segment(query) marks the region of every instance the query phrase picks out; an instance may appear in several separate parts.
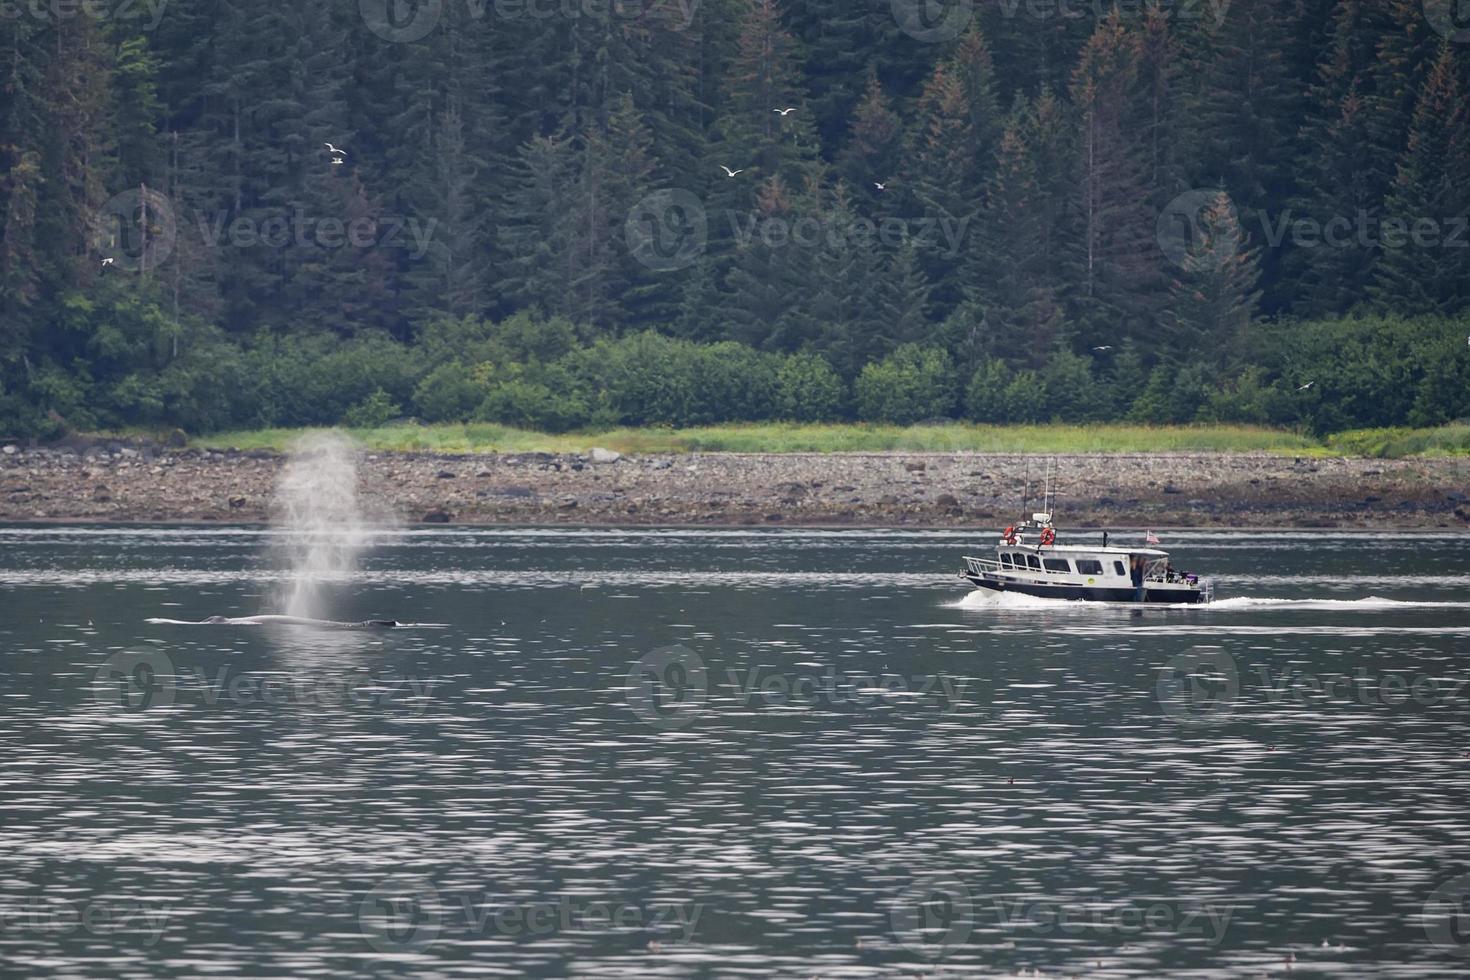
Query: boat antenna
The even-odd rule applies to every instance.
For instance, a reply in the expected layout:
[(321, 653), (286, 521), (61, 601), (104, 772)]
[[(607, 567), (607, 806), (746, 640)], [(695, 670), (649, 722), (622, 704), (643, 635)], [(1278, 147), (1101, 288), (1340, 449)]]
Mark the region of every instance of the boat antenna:
[(1029, 470), (1030, 464), (1029, 457), (1026, 457), (1025, 463), (1023, 483), (1022, 516), (1023, 521), (1029, 519), (1027, 516), (1029, 497)]

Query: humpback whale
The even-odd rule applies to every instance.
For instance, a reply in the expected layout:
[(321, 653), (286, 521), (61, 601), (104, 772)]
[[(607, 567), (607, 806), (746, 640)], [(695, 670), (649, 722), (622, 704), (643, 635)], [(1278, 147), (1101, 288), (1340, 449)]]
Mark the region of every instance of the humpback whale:
[(395, 620), (368, 620), (356, 622), (342, 622), (283, 615), (261, 615), (238, 617), (228, 617), (215, 615), (199, 621), (188, 621), (159, 618), (151, 618), (146, 621), (151, 624), (184, 625), (230, 625), (234, 626), (279, 625), (303, 626), (324, 629), (356, 629), (395, 628), (406, 625)]

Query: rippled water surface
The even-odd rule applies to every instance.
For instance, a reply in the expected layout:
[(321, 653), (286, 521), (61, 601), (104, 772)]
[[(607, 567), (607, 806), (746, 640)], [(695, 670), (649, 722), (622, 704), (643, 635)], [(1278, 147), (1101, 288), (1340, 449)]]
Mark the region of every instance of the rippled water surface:
[(1220, 601), (1210, 608), (1138, 609), (970, 597), (954, 573), (980, 536), (946, 532), (419, 530), (384, 534), (331, 597), (331, 619), (395, 618), (421, 625), (387, 632), (146, 623), (262, 613), (281, 578), (263, 529), (0, 527), (0, 972), (96, 976), (427, 975), (811, 976), (1044, 975), (1112, 977), (1466, 976), (1470, 953), (1470, 538), (1435, 534), (1165, 534), (1177, 565), (1214, 576)]

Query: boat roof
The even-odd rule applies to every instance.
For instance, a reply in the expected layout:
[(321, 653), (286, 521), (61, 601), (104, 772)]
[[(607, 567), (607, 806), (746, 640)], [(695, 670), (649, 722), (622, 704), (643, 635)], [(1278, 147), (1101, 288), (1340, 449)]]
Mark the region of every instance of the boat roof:
[(1083, 544), (1060, 544), (1044, 546), (1044, 550), (1034, 541), (1028, 541), (1018, 545), (997, 544), (997, 549), (1008, 549), (1020, 548), (1024, 550), (1043, 550), (1048, 553), (1072, 553), (1077, 552), (1089, 554), (1154, 557), (1165, 558), (1169, 557), (1169, 553), (1155, 548), (1143, 547), (1133, 548), (1113, 546), (1091, 546)]

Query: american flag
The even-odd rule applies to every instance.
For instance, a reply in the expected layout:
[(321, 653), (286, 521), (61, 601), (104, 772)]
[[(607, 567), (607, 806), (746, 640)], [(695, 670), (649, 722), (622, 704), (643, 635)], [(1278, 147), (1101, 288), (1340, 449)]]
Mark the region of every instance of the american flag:
[(1146, 533), (1145, 541), (1147, 545), (1155, 545), (1160, 544), (1160, 540), (1150, 529)]

